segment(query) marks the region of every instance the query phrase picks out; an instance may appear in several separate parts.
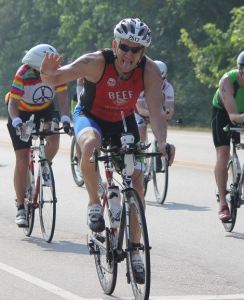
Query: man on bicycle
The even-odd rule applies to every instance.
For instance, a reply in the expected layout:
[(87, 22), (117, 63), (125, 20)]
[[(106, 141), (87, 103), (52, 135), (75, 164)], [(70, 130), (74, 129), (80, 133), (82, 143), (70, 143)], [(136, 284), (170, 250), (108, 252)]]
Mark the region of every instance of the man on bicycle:
[[(44, 55), (48, 52), (58, 53), (55, 48), (47, 44), (39, 44), (28, 51), (22, 59), (23, 64), (17, 71), (12, 84), (7, 101), (8, 111), (8, 121), (7, 125), (15, 153), (16, 161), (14, 175), (14, 186), (16, 194), (17, 213), (15, 222), (19, 227), (23, 227), (27, 225), (26, 214), (24, 207), (24, 203), (27, 181), (25, 174), (27, 174), (29, 159), (29, 149), (31, 145), (31, 139), (27, 142), (21, 141), (19, 134), (25, 130), (25, 123), (34, 113), (34, 121), (38, 129), (42, 117), (46, 122), (51, 121), (54, 116), (55, 110), (53, 101), (56, 93), (58, 98), (61, 115), (61, 122), (66, 125), (66, 130), (69, 130), (70, 119), (69, 114), (69, 109), (67, 93), (67, 85), (65, 84), (53, 87), (42, 83), (40, 76), (40, 66)], [(52, 135), (47, 138), (46, 150), (46, 156), (51, 162), (57, 152), (59, 147), (59, 135)]]
[[(51, 84), (60, 84), (80, 77), (84, 78), (84, 91), (80, 100), (80, 105), (76, 107), (74, 114), (74, 127), (77, 140), (81, 148), (82, 156), (81, 167), (89, 197), (88, 212), (88, 224), (91, 230), (97, 232), (103, 231), (105, 227), (103, 212), (98, 194), (99, 175), (94, 166), (90, 162), (94, 149), (100, 149), (103, 137), (111, 137), (113, 143), (120, 145), (120, 133), (124, 132), (121, 111), (124, 115), (128, 131), (134, 134), (137, 143), (140, 139), (134, 115), (135, 104), (140, 93), (143, 89), (147, 98), (150, 113), (153, 117), (151, 121), (152, 128), (158, 141), (159, 150), (166, 156), (166, 120), (163, 121), (158, 109), (163, 101), (161, 90), (161, 75), (155, 63), (145, 55), (145, 49), (151, 44), (151, 31), (145, 23), (138, 19), (127, 18), (120, 21), (114, 28), (114, 39), (112, 43), (112, 49), (106, 49), (83, 55), (70, 64), (59, 67), (62, 58), (56, 54), (50, 54), (45, 56), (41, 69), (41, 75), (44, 82)], [(143, 172), (136, 170), (133, 176), (133, 184), (145, 206), (144, 196)], [(144, 276), (144, 267), (140, 257), (135, 253), (133, 261), (134, 271), (140, 282)], [(133, 231), (135, 244), (140, 238), (140, 232), (138, 228), (138, 224), (134, 224)]]
[[(164, 98), (164, 100), (162, 103), (162, 117), (166, 118), (167, 121), (173, 117), (174, 111), (174, 90), (172, 85), (166, 80), (167, 74), (167, 65), (161, 61), (155, 60), (154, 62), (156, 63), (160, 71), (161, 75), (161, 87)], [(147, 126), (150, 122), (149, 116), (149, 112), (146, 99), (145, 98), (145, 94), (143, 90), (137, 99), (135, 115), (140, 134), (140, 138), (143, 143), (147, 143)], [(170, 149), (170, 155), (169, 164), (170, 166), (173, 162), (175, 154), (175, 149), (174, 145), (167, 144)], [(157, 161), (161, 162), (160, 156)], [(158, 169), (158, 162), (157, 167)]]
[[(224, 74), (219, 83), (219, 87), (216, 92), (213, 98), (212, 128), (213, 140), (216, 150), (215, 178), (219, 195), (219, 209), (218, 216), (221, 221), (228, 221), (231, 216), (226, 200), (226, 189), (228, 173), (227, 167), (230, 154), (230, 135), (228, 132), (224, 132), (223, 127), (234, 122), (244, 124), (244, 51), (239, 54), (237, 61), (237, 69), (234, 69)], [(237, 133), (234, 140), (238, 143), (240, 139), (240, 135)]]

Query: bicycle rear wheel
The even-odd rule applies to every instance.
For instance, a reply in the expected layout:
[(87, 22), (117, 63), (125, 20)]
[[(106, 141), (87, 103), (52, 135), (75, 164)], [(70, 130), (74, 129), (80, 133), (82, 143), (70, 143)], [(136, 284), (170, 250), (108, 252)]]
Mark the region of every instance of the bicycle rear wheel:
[(53, 173), (50, 162), (46, 160), (40, 164), (40, 182), (39, 205), (39, 211), (41, 230), (44, 238), (46, 242), (51, 242), (54, 232), (55, 228), (56, 216), (56, 202), (57, 202), (55, 189), (55, 185)]
[[(165, 201), (167, 195), (168, 187), (168, 181), (169, 175), (168, 162), (165, 158), (164, 156), (159, 157), (159, 156), (152, 158), (152, 163), (153, 163), (152, 167), (153, 177), (153, 183), (155, 196), (158, 203), (163, 204)], [(157, 144), (155, 140), (154, 142), (154, 151), (158, 150), (157, 149)]]
[(77, 186), (82, 187), (84, 184), (84, 182), (82, 174), (80, 168), (79, 160), (80, 162), (80, 160), (77, 154), (77, 148), (75, 136), (72, 138), (70, 154), (71, 167), (72, 175), (74, 180), (77, 185)]
[(35, 210), (33, 205), (33, 201), (35, 192), (35, 185), (33, 179), (34, 181), (34, 175), (31, 170), (32, 169), (28, 168), (27, 175), (27, 184), (25, 202), (25, 206), (27, 222), (27, 227), (24, 227), (23, 229), (26, 236), (31, 236), (33, 230), (35, 217)]
[(222, 223), (224, 227), (227, 232), (231, 232), (234, 228), (236, 222), (237, 214), (237, 208), (238, 194), (235, 186), (234, 175), (234, 169), (233, 162), (234, 161), (230, 160), (228, 166), (228, 175), (227, 190), (228, 192), (226, 196), (227, 203), (229, 207), (229, 209), (231, 213), (231, 219)]
[[(139, 197), (137, 193), (134, 189), (127, 189), (125, 193), (126, 202), (128, 205), (128, 213), (127, 221), (126, 234), (127, 256), (128, 279), (131, 284), (133, 292), (135, 299), (149, 299), (150, 289), (151, 276), (150, 257), (150, 249), (146, 221), (143, 206)], [(135, 254), (139, 254), (144, 265), (144, 276), (138, 280), (133, 270), (133, 266), (132, 261)], [(138, 224), (141, 234), (140, 241), (134, 241), (133, 237), (133, 233), (135, 234), (135, 228), (132, 232), (132, 223), (135, 227), (135, 222)]]
[(101, 286), (105, 294), (110, 295), (112, 294), (115, 288), (117, 279), (117, 272), (118, 264), (115, 259), (114, 255), (115, 241), (115, 235), (117, 234), (116, 229), (111, 228), (109, 213), (107, 204), (105, 205), (104, 212), (105, 226), (105, 230), (101, 233), (92, 233), (93, 247), (93, 251), (98, 278)]

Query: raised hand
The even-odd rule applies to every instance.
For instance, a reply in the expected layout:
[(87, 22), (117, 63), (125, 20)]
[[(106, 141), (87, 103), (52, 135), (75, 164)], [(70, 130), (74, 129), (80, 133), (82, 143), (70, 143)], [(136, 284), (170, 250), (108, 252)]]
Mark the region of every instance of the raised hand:
[(44, 75), (56, 75), (57, 71), (56, 73), (57, 70), (60, 66), (63, 59), (63, 56), (60, 55), (56, 53), (51, 52), (47, 52), (42, 62), (40, 70), (41, 76)]

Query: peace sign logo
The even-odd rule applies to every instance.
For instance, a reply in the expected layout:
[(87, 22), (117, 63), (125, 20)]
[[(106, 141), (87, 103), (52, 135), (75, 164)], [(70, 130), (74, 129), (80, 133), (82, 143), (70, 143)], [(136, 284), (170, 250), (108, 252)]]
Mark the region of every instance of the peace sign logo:
[(50, 100), (51, 99), (53, 99), (53, 92), (51, 88), (47, 86), (39, 86), (41, 87), (37, 88), (33, 94), (33, 103), (39, 104), (44, 103)]

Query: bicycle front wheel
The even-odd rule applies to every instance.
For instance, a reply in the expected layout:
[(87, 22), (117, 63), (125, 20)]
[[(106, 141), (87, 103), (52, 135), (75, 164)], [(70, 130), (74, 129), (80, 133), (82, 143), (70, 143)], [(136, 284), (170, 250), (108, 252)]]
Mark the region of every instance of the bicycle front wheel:
[[(163, 204), (165, 201), (167, 195), (168, 187), (168, 181), (169, 175), (168, 162), (164, 156), (157, 156), (152, 158), (153, 166), (152, 165), (153, 179), (153, 183), (156, 200), (158, 203)], [(154, 148), (156, 152), (157, 147), (156, 142), (154, 142)]]
[(77, 150), (77, 146), (75, 137), (72, 138), (70, 154), (71, 168), (73, 178), (78, 187), (82, 187), (84, 184), (84, 182), (80, 167), (80, 158), (81, 154), (79, 155), (78, 156)]
[(110, 218), (107, 204), (105, 205), (104, 212), (105, 226), (105, 230), (101, 233), (92, 233), (92, 239), (96, 269), (100, 284), (105, 294), (110, 295), (112, 294), (115, 288), (117, 279), (117, 268), (118, 264), (116, 260), (114, 255), (115, 241), (115, 237), (117, 233), (116, 229), (111, 227)]
[(27, 184), (25, 202), (25, 206), (27, 222), (27, 227), (24, 227), (24, 232), (27, 237), (31, 236), (33, 230), (35, 217), (35, 210), (33, 205), (33, 201), (35, 192), (34, 175), (31, 170), (32, 169), (28, 168), (27, 175)]
[(39, 211), (41, 230), (44, 238), (46, 242), (51, 242), (54, 234), (56, 218), (56, 202), (57, 202), (55, 189), (55, 185), (53, 173), (50, 162), (46, 160), (40, 164), (40, 182), (39, 205)]
[(227, 232), (231, 232), (233, 229), (235, 225), (237, 216), (237, 209), (238, 195), (234, 182), (235, 182), (234, 171), (233, 161), (231, 160), (230, 159), (228, 166), (228, 175), (227, 190), (228, 192), (226, 196), (227, 203), (229, 207), (229, 209), (231, 213), (231, 219), (222, 223), (224, 227)]
[[(146, 221), (143, 206), (138, 194), (134, 189), (127, 189), (125, 193), (125, 200), (128, 210), (126, 220), (126, 236), (127, 256), (128, 280), (131, 284), (133, 292), (135, 299), (149, 299), (150, 289), (151, 276), (150, 257), (150, 249)], [(141, 271), (139, 274), (135, 269), (135, 265), (134, 261), (136, 255), (138, 261), (139, 256), (140, 266)], [(138, 232), (140, 233), (140, 237), (138, 236)]]

